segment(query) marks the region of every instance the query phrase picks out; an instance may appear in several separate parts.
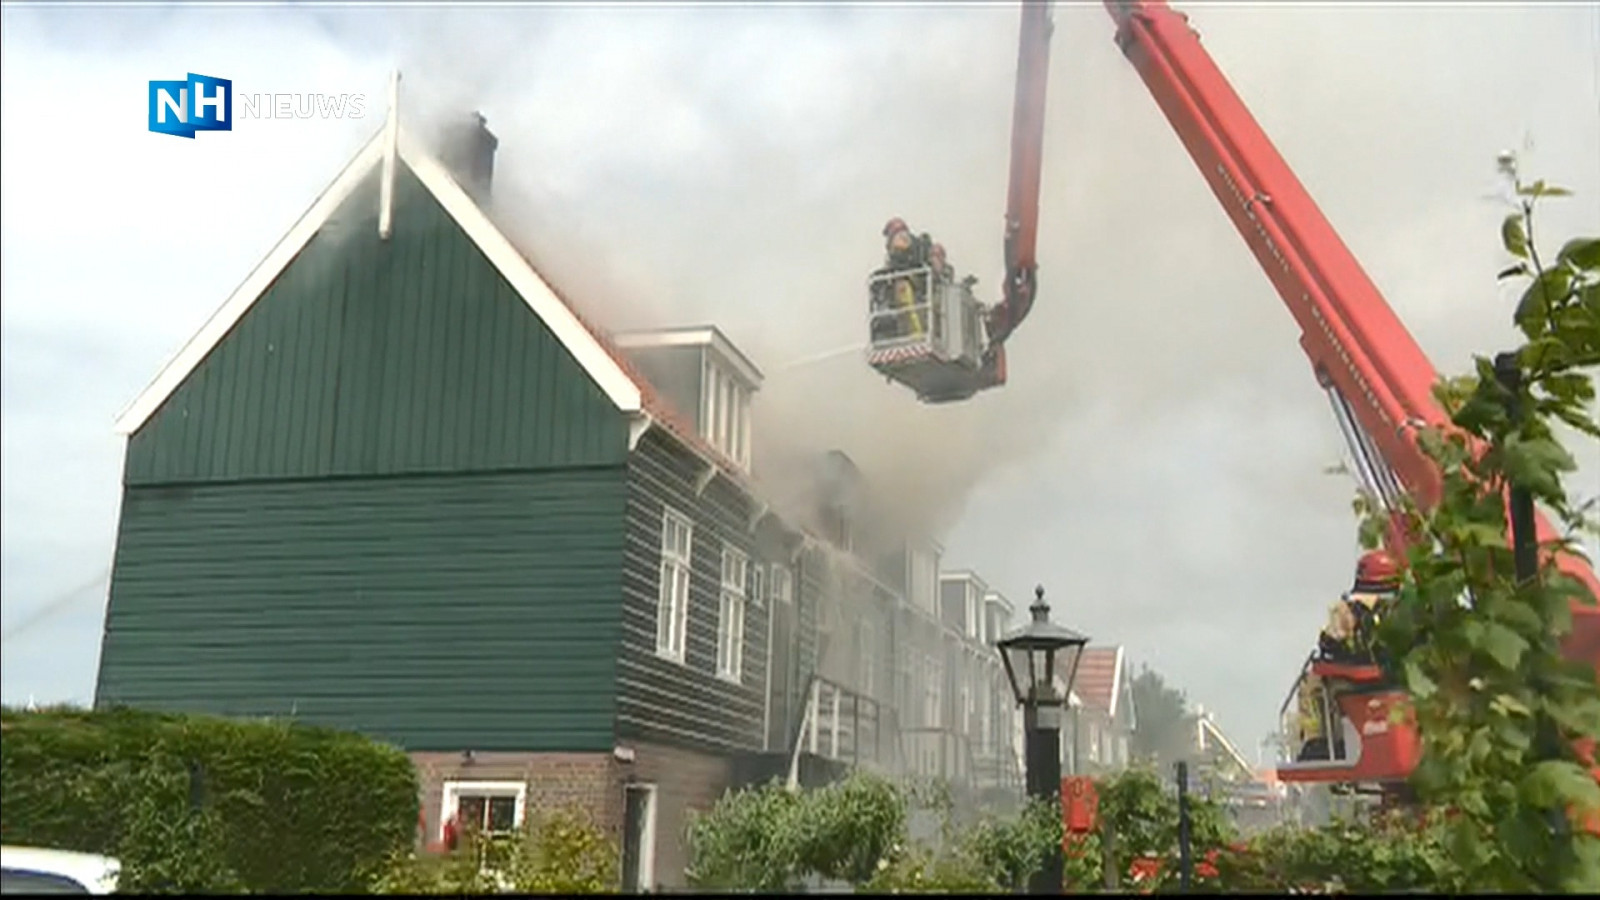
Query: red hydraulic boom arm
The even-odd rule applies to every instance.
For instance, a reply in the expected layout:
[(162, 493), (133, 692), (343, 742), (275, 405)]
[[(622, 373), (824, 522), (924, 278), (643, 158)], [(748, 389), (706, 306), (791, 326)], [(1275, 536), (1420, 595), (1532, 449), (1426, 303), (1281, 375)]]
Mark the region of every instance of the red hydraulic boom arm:
[[(1303, 332), (1300, 343), (1331, 402), (1365, 488), (1393, 511), (1405, 493), (1425, 507), (1438, 501), (1442, 478), (1415, 441), (1415, 425), (1443, 426), (1449, 421), (1430, 391), (1438, 376), (1433, 366), (1202, 46), (1186, 15), (1171, 9), (1164, 0), (1103, 0), (1117, 28), (1116, 42), (1139, 74)], [(1569, 657), (1600, 665), (1600, 608), (1575, 605), (1573, 627), (1565, 648)], [(1557, 565), (1600, 598), (1600, 585), (1593, 568), (1578, 557), (1563, 553)], [(1537, 532), (1541, 543), (1557, 536), (1543, 515), (1537, 516)]]
[(991, 352), (999, 352), (1004, 341), (1031, 310), (1036, 286), (1036, 255), (1050, 41), (1053, 25), (1050, 16), (1050, 2), (1024, 2), (1019, 38), (1018, 65), (1014, 105), (1004, 254), (1006, 271), (1003, 299), (989, 310), (987, 331)]

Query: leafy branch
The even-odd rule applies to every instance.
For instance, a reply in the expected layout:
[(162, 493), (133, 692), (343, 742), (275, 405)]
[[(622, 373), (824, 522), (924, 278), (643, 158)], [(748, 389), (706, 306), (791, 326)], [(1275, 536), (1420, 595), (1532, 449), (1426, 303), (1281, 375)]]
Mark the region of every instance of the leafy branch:
[[(1573, 741), (1600, 733), (1600, 697), (1593, 662), (1567, 660), (1561, 643), (1573, 628), (1572, 605), (1596, 603), (1586, 584), (1560, 571), (1558, 558), (1572, 551), (1577, 535), (1595, 530), (1594, 506), (1570, 499), (1564, 480), (1578, 467), (1555, 427), (1562, 422), (1583, 436), (1600, 437), (1593, 411), (1595, 366), (1600, 365), (1600, 238), (1582, 237), (1567, 241), (1552, 259), (1541, 255), (1533, 239), (1536, 203), (1569, 192), (1542, 182), (1517, 184), (1518, 210), (1502, 222), (1501, 241), (1516, 261), (1499, 278), (1527, 280), (1512, 318), (1525, 340), (1494, 359), (1475, 357), (1473, 374), (1441, 380), (1433, 392), (1450, 419), (1447, 428), (1420, 428), (1416, 442), (1443, 474), (1440, 500), (1426, 511), (1408, 503), (1399, 512), (1403, 533), (1419, 537), (1407, 550), (1408, 573), (1394, 609), (1379, 628), (1379, 642), (1398, 663), (1421, 730), (1424, 756), (1412, 780), (1420, 798), (1454, 813), (1446, 826), (1449, 852), (1473, 884), (1497, 890), (1600, 890), (1600, 840), (1573, 823), (1600, 811), (1600, 789)], [(1563, 532), (1519, 567), (1506, 496), (1514, 490), (1525, 494), (1559, 521)], [(1388, 513), (1370, 497), (1356, 497), (1363, 544), (1377, 547), (1390, 527)]]

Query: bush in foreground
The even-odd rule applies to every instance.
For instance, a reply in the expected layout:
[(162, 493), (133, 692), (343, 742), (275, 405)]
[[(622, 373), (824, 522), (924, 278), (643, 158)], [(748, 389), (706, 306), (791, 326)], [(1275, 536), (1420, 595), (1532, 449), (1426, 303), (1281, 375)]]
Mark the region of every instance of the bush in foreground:
[(402, 751), (361, 736), (287, 722), (133, 711), (56, 709), (0, 712), (0, 838), (4, 843), (68, 849), (116, 856), (124, 865), (123, 889), (140, 892), (361, 892), (369, 889), (392, 857), (415, 842), (419, 790), (414, 768)]

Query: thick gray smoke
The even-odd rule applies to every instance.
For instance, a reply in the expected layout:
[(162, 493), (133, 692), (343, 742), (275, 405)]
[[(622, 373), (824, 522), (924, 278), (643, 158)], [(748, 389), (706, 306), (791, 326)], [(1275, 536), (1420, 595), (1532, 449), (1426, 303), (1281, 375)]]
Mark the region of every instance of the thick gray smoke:
[[(469, 72), (420, 59), (407, 70), (410, 81), (436, 86), (429, 102), (474, 100), (500, 139), (495, 212), (552, 278), (601, 323), (616, 329), (713, 322), (751, 355), (768, 375), (756, 406), (758, 470), (782, 493), (790, 459), (833, 446), (847, 451), (904, 524), (937, 531), (954, 523), (966, 492), (993, 468), (1038, 447), (1028, 436), (1067, 415), (1076, 395), (1051, 369), (1063, 355), (1045, 342), (1019, 340), (1012, 386), (958, 406), (927, 407), (865, 366), (865, 275), (881, 261), (881, 223), (898, 214), (946, 244), (957, 267), (978, 275), (986, 301), (996, 299), (1017, 27), (1013, 9), (942, 10), (937, 14), (837, 9), (819, 26), (818, 11), (566, 13), (531, 18), (514, 60), (497, 60), (477, 49)], [(1051, 168), (1054, 192), (1082, 193), (1083, 179), (1069, 177), (1083, 148), (1062, 148)], [(588, 118), (572, 121), (573, 96), (553, 98), (538, 70), (560, 64), (562, 92), (582, 86)], [(1068, 299), (1067, 261), (1056, 256), (1046, 270), (1048, 304)], [(1058, 215), (1051, 246), (1072, 245)], [(453, 15), (443, 25), (469, 29), (471, 16)], [(480, 67), (496, 77), (472, 84)]]
[[(1266, 726), (1329, 601), (1345, 587), (1354, 550), (1349, 481), (1322, 474), (1341, 455), (1337, 432), (1296, 342), (1297, 331), (1131, 67), (1113, 45), (1105, 11), (1091, 4), (1058, 6), (1049, 93), (1038, 306), (1010, 344), (1011, 384), (958, 406), (926, 407), (864, 366), (864, 276), (879, 261), (879, 227), (893, 214), (936, 236), (990, 302), (997, 296), (1017, 22), (1015, 7), (854, 8), (578, 11), (446, 15), (431, 21), (406, 70), (461, 86), (500, 136), (501, 209), (553, 278), (615, 328), (715, 321), (769, 373), (758, 407), (758, 463), (830, 445), (847, 450), (902, 519), (941, 533), (954, 524), (950, 544), (1014, 598), (1040, 580), (1053, 585), (1059, 614), (1104, 641), (1125, 643), (1216, 709), (1245, 746)], [(1546, 212), (1546, 234), (1570, 234), (1600, 222), (1593, 16), (1580, 9), (1243, 9), (1187, 4), (1207, 46), (1347, 242), (1441, 370), (1461, 371), (1469, 355), (1509, 342), (1508, 299), (1496, 292), (1495, 152), (1522, 149), (1531, 168), (1578, 190), (1577, 200)], [(1216, 657), (1245, 634), (1259, 652)]]

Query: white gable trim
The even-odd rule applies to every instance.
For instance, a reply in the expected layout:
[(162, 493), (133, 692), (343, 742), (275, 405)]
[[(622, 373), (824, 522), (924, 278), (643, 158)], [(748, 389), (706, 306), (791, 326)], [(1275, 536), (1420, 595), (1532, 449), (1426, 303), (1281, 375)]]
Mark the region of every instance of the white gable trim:
[[(633, 413), (641, 410), (641, 390), (520, 253), (458, 185), (439, 162), (412, 142), (401, 126), (398, 137), (400, 157), (527, 304), (622, 412)], [(166, 365), (144, 391), (118, 416), (114, 431), (125, 436), (135, 433), (210, 354), (372, 170), (384, 162), (387, 124), (360, 151), (248, 277)]]
[(1123, 683), (1124, 651), (1123, 646), (1119, 645), (1115, 648), (1113, 677), (1108, 714), (1111, 720), (1115, 721), (1120, 700)]
[(383, 154), (383, 133), (381, 129), (357, 154), (300, 219), (196, 333), (162, 369), (148, 386), (120, 415), (115, 424), (116, 433), (129, 436), (138, 429), (197, 367), (286, 268), (381, 159)]

